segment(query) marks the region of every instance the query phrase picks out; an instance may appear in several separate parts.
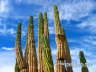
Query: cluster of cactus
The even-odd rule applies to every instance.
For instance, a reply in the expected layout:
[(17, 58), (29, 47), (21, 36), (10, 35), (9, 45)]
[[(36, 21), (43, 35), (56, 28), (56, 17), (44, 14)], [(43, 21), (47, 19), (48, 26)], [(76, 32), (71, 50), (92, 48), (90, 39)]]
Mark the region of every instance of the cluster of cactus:
[[(50, 43), (49, 37), (48, 22), (47, 15), (46, 11), (43, 15), (43, 13), (39, 13), (38, 26), (38, 54), (37, 56), (36, 50), (34, 36), (34, 29), (33, 18), (31, 15), (29, 19), (28, 30), (26, 38), (26, 47), (25, 53), (24, 57), (21, 49), (21, 23), (18, 24), (17, 34), (16, 39), (16, 59), (15, 72), (73, 72), (72, 67), (70, 64), (69, 66), (63, 65), (61, 63), (65, 64), (64, 63), (68, 64), (67, 63), (71, 64), (71, 59), (70, 52), (67, 41), (64, 30), (61, 26), (60, 23), (60, 21), (58, 8), (55, 4), (54, 9), (54, 24), (56, 36), (57, 53), (56, 64), (56, 69), (54, 69), (54, 66), (51, 52)], [(84, 63), (84, 66), (82, 68), (82, 72), (85, 72), (87, 66), (85, 64), (86, 60), (85, 62), (84, 55), (82, 55), (82, 52), (80, 52), (80, 60), (83, 65)], [(81, 57), (83, 56), (83, 58)], [(84, 62), (83, 60), (84, 58)], [(86, 72), (88, 72), (87, 70)]]

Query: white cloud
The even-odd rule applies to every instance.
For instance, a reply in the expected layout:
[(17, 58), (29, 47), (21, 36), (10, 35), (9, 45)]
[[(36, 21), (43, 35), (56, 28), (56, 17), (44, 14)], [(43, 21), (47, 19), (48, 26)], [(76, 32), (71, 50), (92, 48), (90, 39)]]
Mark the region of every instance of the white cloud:
[(88, 19), (84, 21), (80, 24), (77, 24), (77, 27), (80, 28), (80, 29), (93, 34), (96, 33), (96, 22), (95, 18), (96, 20), (96, 15), (93, 16), (92, 14), (92, 16), (88, 18)]
[[(74, 2), (70, 3), (72, 2), (68, 3), (60, 3), (62, 4), (58, 6), (60, 15), (60, 19), (63, 20), (61, 19), (70, 20), (78, 20), (83, 17), (90, 16), (90, 12), (94, 9), (95, 9), (95, 4), (96, 6), (95, 2), (91, 1), (77, 1), (79, 2)], [(53, 17), (53, 12), (52, 14), (53, 10), (51, 8), (51, 11), (49, 11), (50, 18), (52, 19)]]
[[(89, 53), (92, 53), (93, 55), (92, 56), (94, 55), (93, 52), (96, 50), (95, 46), (96, 47), (96, 36), (95, 35), (90, 35), (90, 36), (83, 36), (76, 40), (76, 42), (74, 42), (74, 46), (73, 47), (76, 47), (77, 46), (79, 48), (86, 50), (86, 51), (91, 51)], [(78, 44), (78, 45), (75, 45)], [(75, 43), (77, 43), (75, 44)], [(80, 45), (78, 46), (78, 45)], [(90, 56), (90, 55), (89, 55)]]
[[(9, 1), (7, 0), (0, 0), (0, 13), (6, 13), (9, 11)], [(2, 14), (0, 14), (0, 15), (1, 15)]]
[(11, 34), (15, 34), (17, 32), (15, 30), (11, 28), (12, 29), (8, 29), (7, 32)]
[[(11, 28), (7, 29), (6, 26), (5, 27), (0, 29), (0, 35), (11, 35), (15, 36), (16, 34), (16, 30), (13, 28)], [(22, 36), (25, 36), (26, 34), (26, 32), (24, 31), (22, 31)]]
[[(96, 50), (95, 46), (96, 47), (96, 35), (95, 34), (90, 34), (90, 33), (88, 35), (85, 34), (85, 35), (81, 36), (78, 38), (77, 39), (70, 39), (68, 40), (68, 43), (71, 43), (70, 46), (72, 50), (73, 48), (78, 48), (82, 50), (83, 49), (83, 50), (90, 51), (89, 53), (91, 53)], [(92, 56), (94, 55), (94, 54)], [(72, 44), (72, 45), (71, 45)]]
[(8, 29), (5, 27), (2, 29), (0, 29), (0, 35), (4, 35), (8, 34), (15, 35), (16, 33), (16, 31), (12, 28)]
[[(11, 25), (12, 27), (10, 28), (8, 28), (8, 25), (10, 24), (4, 23), (3, 22), (3, 21), (0, 17), (0, 28), (1, 26), (0, 31), (0, 35), (9, 35), (7, 34), (12, 35), (16, 35), (17, 29), (17, 28), (16, 25)], [(22, 27), (22, 36), (25, 36), (26, 34), (25, 28), (24, 30)], [(15, 28), (11, 28), (14, 27), (12, 26), (16, 27), (16, 30)]]
[(87, 36), (89, 37), (86, 36), (82, 38), (84, 39), (82, 40), (84, 44), (89, 44), (95, 46), (96, 44), (96, 36)]
[(61, 5), (60, 9), (61, 8), (60, 12), (61, 11), (60, 13), (61, 19), (70, 19), (68, 20), (72, 19), (75, 20), (73, 19), (78, 20), (80, 18), (84, 17), (89, 15), (90, 11), (93, 9), (95, 4), (93, 2), (89, 1), (83, 1), (81, 2), (70, 4)]
[(14, 48), (2, 47), (1, 49), (11, 51), (16, 49)]
[(58, 3), (62, 2), (59, 0), (56, 1), (52, 0), (48, 1), (50, 0), (33, 0), (35, 1), (31, 0), (26, 0), (28, 1), (24, 0), (14, 0), (18, 3), (22, 3), (31, 4), (35, 4), (39, 5), (46, 6)]

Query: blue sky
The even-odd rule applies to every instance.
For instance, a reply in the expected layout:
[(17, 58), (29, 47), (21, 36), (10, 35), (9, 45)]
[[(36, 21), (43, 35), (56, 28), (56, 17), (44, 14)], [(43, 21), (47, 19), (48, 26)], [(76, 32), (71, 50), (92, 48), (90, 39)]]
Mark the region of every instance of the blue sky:
[[(56, 54), (55, 37), (54, 27), (53, 14), (52, 6), (56, 4), (57, 5), (58, 5), (62, 27), (64, 27), (66, 34), (70, 50), (72, 58), (72, 62), (74, 63), (74, 62), (79, 64), (79, 59), (78, 54), (80, 50), (83, 50), (85, 54), (87, 61), (90, 64), (93, 64), (90, 66), (89, 64), (88, 66), (90, 72), (96, 72), (96, 52), (96, 31), (96, 0), (56, 0), (58, 1), (54, 0), (17, 0), (0, 0), (0, 72), (14, 72), (15, 56), (15, 52), (14, 48), (15, 44), (16, 28), (17, 28), (18, 22), (22, 22), (23, 23), (22, 30), (22, 46), (23, 50), (25, 49), (26, 35), (27, 28), (28, 22), (28, 17), (32, 15), (33, 17), (34, 15), (34, 22), (35, 30), (34, 28), (35, 35), (36, 47), (37, 49), (37, 38), (38, 18), (38, 13), (41, 12), (45, 12), (45, 10), (48, 14), (49, 28), (50, 33), (50, 37), (52, 53), (54, 60), (54, 64), (55, 62)], [(80, 69), (80, 67), (76, 66), (73, 67), (74, 71), (75, 72), (81, 72)], [(95, 68), (94, 66), (95, 64)]]

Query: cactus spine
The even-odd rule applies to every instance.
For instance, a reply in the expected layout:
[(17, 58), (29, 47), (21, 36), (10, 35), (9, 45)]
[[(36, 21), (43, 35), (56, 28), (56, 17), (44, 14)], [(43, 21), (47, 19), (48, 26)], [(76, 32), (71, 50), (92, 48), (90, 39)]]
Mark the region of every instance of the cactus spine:
[(81, 65), (82, 63), (82, 72), (89, 72), (86, 64), (86, 61), (83, 51), (80, 51), (79, 53), (80, 61)]
[(49, 35), (48, 26), (47, 13), (44, 13), (44, 37), (43, 35), (44, 43), (43, 53), (44, 57), (44, 72), (54, 72), (54, 67), (52, 58), (51, 53), (50, 44), (49, 39)]
[(43, 44), (42, 40), (43, 42), (42, 38), (44, 31), (44, 24), (43, 17), (42, 13), (39, 13), (39, 16), (38, 25), (39, 23), (38, 28), (38, 72), (44, 72), (44, 68), (43, 59), (43, 46), (44, 48)]

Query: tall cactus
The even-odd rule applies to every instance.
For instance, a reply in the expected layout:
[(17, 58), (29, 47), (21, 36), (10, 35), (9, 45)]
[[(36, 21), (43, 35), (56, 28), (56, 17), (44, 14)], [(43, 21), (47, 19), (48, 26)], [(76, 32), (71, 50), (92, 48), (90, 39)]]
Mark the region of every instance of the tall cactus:
[(63, 45), (61, 37), (62, 37), (61, 31), (60, 22), (60, 21), (58, 8), (55, 4), (54, 9), (54, 24), (56, 36), (56, 40), (57, 50), (57, 55), (56, 64), (56, 68), (55, 72), (66, 72), (65, 66), (60, 64), (60, 63), (64, 63), (65, 59), (64, 61), (65, 57), (65, 52), (63, 48), (63, 47), (62, 43)]
[(80, 51), (79, 53), (80, 61), (81, 65), (82, 63), (82, 72), (89, 72), (86, 64), (86, 61), (83, 51)]
[(42, 40), (43, 42), (42, 38), (44, 31), (44, 22), (42, 13), (39, 13), (38, 28), (38, 72), (44, 72), (44, 68), (43, 59), (43, 46), (44, 48), (43, 44)]
[(23, 67), (24, 69), (23, 56), (21, 48), (21, 22), (20, 24), (19, 22), (18, 27), (16, 38), (16, 59), (18, 66), (20, 70), (20, 72), (22, 72)]
[(54, 72), (54, 67), (52, 58), (51, 53), (50, 45), (49, 40), (49, 35), (48, 26), (47, 13), (44, 13), (44, 37), (43, 35), (44, 45), (43, 51), (44, 59), (44, 72)]
[(29, 72), (37, 72), (38, 71), (37, 62), (37, 58), (35, 44), (34, 38), (34, 34), (33, 27), (34, 29), (33, 24), (33, 17), (31, 15), (29, 19), (28, 33), (28, 62), (29, 70), (28, 68)]
[[(60, 24), (59, 11), (58, 11), (58, 7), (56, 5), (54, 6), (54, 22), (55, 23), (54, 26), (55, 26), (55, 32), (56, 32), (56, 44), (57, 44), (57, 69), (56, 72), (73, 72), (72, 67), (71, 66), (66, 66), (66, 69), (64, 65), (62, 66), (62, 65), (60, 65), (60, 63), (71, 63), (71, 56), (70, 56), (70, 51), (69, 51), (68, 44), (67, 44), (66, 36), (65, 35), (64, 29), (61, 27), (61, 24)], [(58, 65), (59, 64), (59, 65)]]

